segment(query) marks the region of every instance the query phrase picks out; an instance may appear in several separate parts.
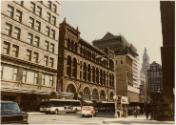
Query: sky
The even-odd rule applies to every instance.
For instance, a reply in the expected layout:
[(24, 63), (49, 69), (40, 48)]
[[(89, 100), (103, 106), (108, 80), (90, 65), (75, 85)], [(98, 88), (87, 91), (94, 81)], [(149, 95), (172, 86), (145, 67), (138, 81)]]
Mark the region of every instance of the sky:
[(147, 1), (141, 0), (120, 0), (114, 1), (116, 0), (110, 1), (97, 0), (85, 1), (78, 1), (60, 1), (60, 22), (62, 22), (64, 17), (66, 17), (67, 22), (71, 25), (76, 28), (78, 26), (81, 33), (81, 37), (87, 41), (91, 43), (94, 39), (101, 39), (108, 31), (115, 35), (119, 35), (120, 34), (124, 36), (128, 42), (133, 44), (136, 48), (139, 55), (140, 65), (142, 62), (142, 58), (144, 51), (144, 49), (146, 46), (148, 54), (150, 58), (150, 63), (155, 61), (161, 64), (161, 55), (160, 48), (162, 45), (162, 36), (161, 21), (160, 8), (159, 1), (155, 0), (145, 0)]

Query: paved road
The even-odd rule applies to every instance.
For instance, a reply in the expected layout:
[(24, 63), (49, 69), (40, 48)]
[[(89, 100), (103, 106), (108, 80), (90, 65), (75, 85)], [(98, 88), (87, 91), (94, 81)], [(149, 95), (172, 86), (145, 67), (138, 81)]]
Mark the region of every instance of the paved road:
[(84, 117), (82, 118), (80, 114), (63, 114), (58, 115), (52, 114), (36, 113), (28, 113), (29, 115), (29, 124), (56, 124), (58, 123), (63, 124), (90, 124), (95, 125), (104, 124), (101, 122), (105, 119), (109, 119), (108, 118), (102, 117)]
[(174, 122), (163, 122), (152, 120), (146, 120), (144, 116), (140, 116), (137, 118), (132, 117), (122, 118), (115, 118), (111, 115), (107, 114), (103, 115), (102, 114), (92, 118), (93, 117), (86, 117), (82, 118), (80, 114), (62, 114), (58, 115), (52, 114), (46, 114), (38, 112), (30, 112), (29, 115), (29, 124), (61, 124), (78, 125), (104, 125), (106, 124), (111, 125), (134, 124), (162, 124), (167, 125), (165, 124), (171, 125), (169, 124), (174, 124)]

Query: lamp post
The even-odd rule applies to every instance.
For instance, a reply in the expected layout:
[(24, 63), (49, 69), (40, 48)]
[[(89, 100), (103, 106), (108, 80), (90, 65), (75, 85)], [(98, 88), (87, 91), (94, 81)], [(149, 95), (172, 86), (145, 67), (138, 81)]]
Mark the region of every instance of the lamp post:
[(116, 77), (117, 73), (116, 75), (116, 70), (117, 66), (115, 62), (115, 59), (113, 57), (114, 65), (114, 88), (115, 92), (113, 93), (115, 93), (114, 97), (115, 105), (115, 112), (114, 117), (117, 117), (117, 90)]

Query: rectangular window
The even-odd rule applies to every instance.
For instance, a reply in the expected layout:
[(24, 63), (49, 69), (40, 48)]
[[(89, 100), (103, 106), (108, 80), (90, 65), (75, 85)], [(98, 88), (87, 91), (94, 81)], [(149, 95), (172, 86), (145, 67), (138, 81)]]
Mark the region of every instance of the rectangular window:
[(37, 7), (36, 14), (41, 17), (42, 15), (42, 8), (38, 6)]
[(39, 31), (41, 30), (41, 22), (37, 21), (36, 20), (35, 29)]
[(7, 35), (12, 36), (12, 24), (6, 23), (6, 27), (5, 30)]
[(49, 83), (50, 83), (50, 79), (49, 75), (45, 75), (45, 85), (50, 86)]
[(16, 80), (17, 76), (17, 68), (8, 66), (3, 66), (3, 70), (2, 73), (3, 71), (2, 75), (3, 73), (2, 79), (7, 80)]
[(27, 54), (26, 54), (28, 62), (29, 61), (31, 61), (32, 55), (32, 51), (31, 50), (27, 50)]
[(46, 41), (45, 39), (45, 50), (49, 50), (49, 41)]
[(44, 56), (44, 60), (45, 66), (48, 66), (48, 56)]
[(20, 10), (16, 10), (16, 17), (17, 21), (22, 22), (22, 12)]
[(9, 43), (5, 41), (4, 40), (3, 49), (3, 54), (9, 54), (10, 52), (10, 43)]
[(26, 83), (33, 84), (34, 82), (34, 72), (30, 71), (27, 71), (27, 76)]
[(56, 17), (54, 16), (52, 16), (51, 23), (54, 25), (56, 25)]
[(23, 6), (24, 2), (25, 1), (13, 1), (16, 3), (22, 6)]
[(33, 40), (33, 34), (29, 33), (28, 34), (27, 43), (32, 44)]
[(50, 52), (54, 53), (54, 49), (55, 47), (53, 43), (51, 43), (50, 48)]
[(22, 78), (22, 82), (25, 83), (26, 83), (27, 77), (27, 71), (25, 70), (23, 70)]
[(50, 57), (49, 62), (49, 66), (52, 67), (54, 66), (54, 59)]
[(15, 38), (20, 39), (21, 31), (21, 29), (17, 27), (15, 27), (14, 30)]
[(49, 36), (50, 36), (50, 29), (47, 25), (46, 27), (46, 35)]
[(51, 15), (48, 11), (47, 14), (47, 19), (49, 23), (51, 20)]
[(29, 18), (29, 24), (31, 28), (34, 28), (34, 18), (30, 17)]
[(50, 86), (51, 81), (49, 80), (51, 80), (49, 75), (43, 74), (42, 77), (42, 85)]
[(51, 10), (52, 2), (51, 1), (48, 1), (48, 6)]
[(35, 63), (38, 63), (38, 58), (39, 54), (36, 52), (34, 52), (33, 55), (33, 59)]
[(55, 30), (52, 29), (51, 32), (51, 36), (54, 40), (55, 38)]
[(54, 77), (52, 76), (50, 76), (50, 83), (49, 81), (50, 86), (54, 86)]
[(45, 85), (45, 75), (43, 73), (42, 78), (42, 85)]
[(17, 57), (18, 57), (19, 50), (19, 46), (15, 45), (13, 45), (12, 50), (12, 56)]
[(12, 19), (14, 15), (14, 7), (10, 5), (8, 5), (8, 9), (7, 12), (8, 10), (8, 14)]
[(56, 14), (57, 12), (57, 7), (54, 3), (53, 5), (53, 10)]
[(39, 47), (40, 39), (40, 37), (36, 36), (35, 37), (33, 44), (35, 46)]
[(36, 6), (34, 2), (31, 2), (31, 9), (34, 14), (35, 12), (35, 8)]
[(38, 84), (38, 73), (36, 71), (34, 74), (34, 84)]

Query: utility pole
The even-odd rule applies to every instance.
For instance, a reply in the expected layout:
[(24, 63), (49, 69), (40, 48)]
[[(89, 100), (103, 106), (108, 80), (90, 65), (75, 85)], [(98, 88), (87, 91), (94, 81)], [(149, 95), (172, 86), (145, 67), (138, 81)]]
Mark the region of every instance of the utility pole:
[(116, 63), (115, 58), (113, 58), (114, 64), (114, 88), (115, 92), (113, 93), (115, 93), (114, 97), (115, 105), (115, 112), (114, 117), (117, 117), (117, 84), (115, 83), (117, 83), (116, 79), (117, 80), (116, 76), (117, 78), (117, 74), (116, 71), (117, 67)]

